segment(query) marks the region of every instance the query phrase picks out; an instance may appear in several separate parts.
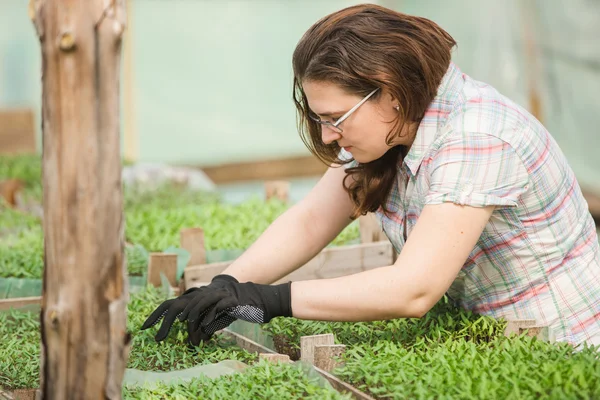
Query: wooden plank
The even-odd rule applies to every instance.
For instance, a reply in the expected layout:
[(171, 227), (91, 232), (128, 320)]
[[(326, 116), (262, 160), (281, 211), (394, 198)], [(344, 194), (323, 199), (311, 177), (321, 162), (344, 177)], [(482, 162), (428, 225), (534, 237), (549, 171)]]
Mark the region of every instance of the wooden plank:
[[(275, 282), (280, 283), (290, 280), (326, 279), (348, 275), (376, 268), (393, 264), (394, 252), (390, 242), (380, 242), (343, 246), (326, 248), (306, 264), (298, 269)], [(234, 260), (229, 261), (193, 266), (188, 267), (185, 273), (186, 289), (192, 287), (198, 287), (200, 282), (210, 282), (212, 278), (227, 268)]]
[(194, 265), (205, 264), (207, 260), (206, 259), (205, 238), (203, 229), (198, 227), (188, 228), (180, 230), (180, 246), (190, 253), (190, 258), (186, 267)]
[(308, 177), (321, 175), (327, 170), (327, 166), (314, 156), (309, 155), (266, 160), (231, 163), (209, 166), (190, 166), (202, 169), (213, 182), (217, 184), (254, 180), (278, 180), (287, 179), (295, 177)]
[(314, 364), (315, 354), (315, 345), (331, 345), (335, 344), (335, 339), (332, 333), (327, 334), (323, 334), (303, 336), (300, 339), (301, 354), (300, 359), (311, 364)]
[(19, 309), (19, 308), (31, 305), (37, 305), (41, 304), (42, 298), (41, 296), (36, 296), (34, 297), (30, 297), (14, 298), (4, 299), (0, 300), (0, 310)]
[(520, 329), (523, 328), (531, 327), (536, 325), (536, 319), (525, 319), (523, 320), (515, 320), (507, 321), (507, 325), (504, 332), (504, 336), (509, 336), (512, 334), (519, 334)]
[(350, 393), (354, 399), (359, 400), (376, 400), (374, 398), (361, 391), (353, 386), (343, 381), (332, 374), (318, 367), (314, 366), (315, 370), (322, 376), (329, 381), (329, 382), (337, 391), (342, 392)]
[(237, 346), (249, 352), (260, 354), (260, 353), (273, 354), (278, 354), (278, 353), (252, 340), (247, 338), (242, 335), (225, 328), (224, 330), (218, 331), (218, 333), (229, 339), (235, 340)]
[(161, 280), (160, 273), (164, 274), (173, 288), (177, 286), (177, 254), (160, 253), (156, 252), (157, 253), (150, 253), (147, 276), (147, 283), (159, 288), (161, 285)]
[(273, 363), (281, 362), (286, 363), (290, 363), (292, 362), (290, 358), (287, 354), (283, 354), (263, 353), (259, 353), (259, 359), (263, 359)]
[(314, 346), (314, 365), (328, 372), (330, 372), (334, 369), (340, 365), (339, 357), (341, 357), (346, 350), (346, 346), (342, 344), (318, 344)]
[(4, 154), (19, 153), (36, 153), (36, 140), (35, 117), (34, 113), (32, 109), (4, 109), (0, 111), (0, 153)]
[[(349, 384), (341, 380), (330, 373), (320, 368), (313, 366), (315, 370), (331, 384), (333, 388), (340, 392), (351, 394), (353, 399), (360, 400), (375, 400), (375, 399)], [(249, 339), (237, 333), (233, 332), (226, 328), (218, 332), (227, 338), (234, 339), (239, 347), (253, 353), (280, 354)]]

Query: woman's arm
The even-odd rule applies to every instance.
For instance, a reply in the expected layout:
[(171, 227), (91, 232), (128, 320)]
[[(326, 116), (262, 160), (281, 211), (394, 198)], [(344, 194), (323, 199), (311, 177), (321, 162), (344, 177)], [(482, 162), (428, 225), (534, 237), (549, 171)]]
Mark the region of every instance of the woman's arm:
[(221, 273), (233, 276), (240, 282), (251, 281), (255, 283), (270, 284), (299, 268), (315, 256), (341, 232), (351, 221), (350, 216), (352, 208), (352, 203), (342, 185), (346, 174), (343, 167), (330, 167), (308, 195), (276, 219), (247, 250), (226, 269)]
[(347, 276), (330, 279), (299, 281), (292, 283), (291, 291), (293, 316), (300, 319), (338, 321), (366, 321), (399, 318), (421, 317), (429, 311), (440, 299), (452, 283), (478, 239), (493, 211), (494, 207), (479, 208), (446, 203), (438, 205), (426, 205), (395, 264)]

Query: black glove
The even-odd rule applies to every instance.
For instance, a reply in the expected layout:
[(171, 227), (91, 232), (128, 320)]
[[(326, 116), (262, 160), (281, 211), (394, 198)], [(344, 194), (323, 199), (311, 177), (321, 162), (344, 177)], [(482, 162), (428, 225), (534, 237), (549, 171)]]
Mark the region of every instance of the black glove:
[[(181, 314), (186, 307), (192, 302), (196, 295), (205, 291), (213, 290), (224, 286), (230, 282), (238, 282), (234, 277), (227, 275), (219, 275), (214, 277), (211, 283), (206, 286), (190, 288), (176, 298), (167, 300), (160, 304), (151, 314), (142, 325), (141, 330), (147, 329), (159, 323), (164, 316), (163, 322), (155, 337), (156, 341), (162, 341), (167, 337), (174, 322), (176, 317)], [(190, 330), (190, 325), (188, 322), (188, 340), (197, 344), (201, 340), (208, 340), (212, 334), (207, 334), (201, 331), (195, 330)], [(228, 315), (221, 315), (225, 319), (221, 323), (229, 321), (228, 325), (235, 320)]]
[(227, 316), (255, 323), (267, 323), (273, 318), (279, 316), (292, 317), (291, 302), (291, 282), (275, 285), (258, 284), (250, 282), (240, 283), (235, 280), (231, 280), (220, 287), (210, 288), (195, 293), (179, 317), (181, 321), (188, 319), (188, 328), (193, 332), (200, 330), (206, 334), (211, 335), (218, 330), (223, 328), (220, 323)]

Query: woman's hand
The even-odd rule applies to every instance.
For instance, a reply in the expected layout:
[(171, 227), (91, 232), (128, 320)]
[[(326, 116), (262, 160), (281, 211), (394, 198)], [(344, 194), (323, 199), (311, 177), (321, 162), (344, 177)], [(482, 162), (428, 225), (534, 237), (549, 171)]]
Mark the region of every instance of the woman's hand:
[(236, 281), (231, 281), (221, 287), (197, 292), (194, 297), (187, 305), (179, 317), (180, 321), (186, 320), (190, 323), (189, 327), (193, 332), (199, 329), (210, 335), (220, 329), (216, 324), (224, 314), (235, 319), (240, 319), (255, 323), (267, 323), (273, 318), (279, 316), (292, 316), (291, 303), (291, 282), (275, 285), (267, 285), (250, 282), (240, 283)]
[(238, 318), (255, 323), (265, 323), (278, 316), (292, 316), (291, 303), (291, 282), (277, 285), (269, 285), (257, 284), (250, 282), (240, 283), (234, 278), (228, 275), (216, 275), (210, 285), (199, 288), (190, 289), (177, 298), (165, 301), (151, 314), (141, 328), (143, 330), (156, 325), (164, 315), (164, 321), (156, 337), (157, 341), (164, 340), (167, 336), (171, 326), (176, 317), (181, 321), (187, 321), (189, 339), (190, 343), (196, 345), (202, 340), (207, 340), (217, 331), (226, 327)]
[[(199, 293), (203, 291), (222, 287), (231, 282), (238, 282), (234, 277), (227, 275), (219, 275), (214, 277), (211, 283), (206, 286), (190, 288), (176, 298), (167, 300), (160, 304), (151, 314), (142, 325), (141, 330), (147, 329), (159, 323), (164, 318), (161, 326), (155, 337), (155, 341), (162, 341), (167, 337), (174, 322), (176, 317), (180, 315), (195, 297)], [(197, 331), (191, 331), (188, 325), (188, 333), (203, 340), (207, 340), (210, 336)], [(231, 320), (225, 327), (235, 320), (228, 317), (227, 320)]]

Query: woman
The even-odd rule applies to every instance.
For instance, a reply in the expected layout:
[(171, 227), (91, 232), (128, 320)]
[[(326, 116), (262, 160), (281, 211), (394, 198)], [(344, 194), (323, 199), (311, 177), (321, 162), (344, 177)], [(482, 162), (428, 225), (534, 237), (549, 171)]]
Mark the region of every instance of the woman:
[[(165, 319), (155, 338), (163, 341), (176, 317), (187, 322), (191, 343), (196, 344), (238, 319), (264, 324), (277, 316), (333, 321), (364, 321), (423, 316), (445, 293), (460, 306), (475, 312), (505, 319), (532, 319), (551, 328), (556, 340), (573, 344), (600, 344), (600, 253), (594, 223), (571, 168), (554, 139), (533, 116), (490, 86), (468, 77), (450, 59), (455, 42), (449, 34), (427, 19), (402, 14), (376, 5), (359, 5), (338, 11), (317, 22), (303, 36), (293, 54), (294, 98), (300, 118), (299, 128), (307, 148), (331, 166), (311, 192), (274, 222), (251, 247), (207, 286), (190, 289), (175, 299), (163, 302), (141, 327), (146, 329)], [(395, 264), (339, 278), (272, 284), (309, 261), (341, 232), (355, 217), (373, 211), (399, 255)]]

